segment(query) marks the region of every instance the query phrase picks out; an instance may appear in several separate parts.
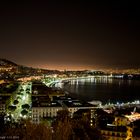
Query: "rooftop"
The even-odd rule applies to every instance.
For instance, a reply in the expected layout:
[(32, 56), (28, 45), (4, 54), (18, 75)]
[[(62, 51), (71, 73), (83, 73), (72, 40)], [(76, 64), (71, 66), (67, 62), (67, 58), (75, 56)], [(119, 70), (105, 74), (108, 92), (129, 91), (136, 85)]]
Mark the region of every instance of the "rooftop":
[(80, 101), (75, 98), (68, 96), (58, 96), (60, 97), (55, 96), (54, 98), (53, 96), (53, 100), (59, 101), (57, 100), (62, 101)]
[(68, 101), (63, 101), (63, 105), (64, 104), (68, 107), (93, 107), (95, 106), (86, 102), (83, 102), (78, 100), (72, 101), (74, 100), (70, 100)]
[(51, 101), (51, 103), (48, 99), (48, 97), (41, 96), (39, 97), (32, 97), (32, 107), (61, 107), (61, 103), (60, 105), (57, 101)]
[(140, 120), (140, 114), (138, 113), (133, 113), (130, 115), (125, 115), (126, 119), (127, 117), (129, 121), (132, 122), (139, 120)]

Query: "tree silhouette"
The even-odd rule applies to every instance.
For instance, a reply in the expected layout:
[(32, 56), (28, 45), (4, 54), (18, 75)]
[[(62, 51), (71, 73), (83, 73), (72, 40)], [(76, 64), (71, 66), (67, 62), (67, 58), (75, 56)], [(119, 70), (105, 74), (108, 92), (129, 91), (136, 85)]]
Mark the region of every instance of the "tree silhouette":
[(69, 115), (69, 111), (67, 110), (59, 110), (57, 113), (57, 119), (60, 121), (64, 121), (66, 119), (70, 119)]
[(16, 105), (20, 102), (18, 100), (14, 100), (13, 104)]
[(29, 104), (26, 104), (22, 105), (22, 108), (25, 109), (29, 109), (30, 107), (30, 105)]
[(22, 116), (27, 115), (28, 111), (24, 109), (24, 110), (21, 111), (21, 114), (24, 115)]
[(8, 106), (8, 110), (13, 112), (14, 111), (16, 110), (16, 106)]
[[(4, 135), (13, 136), (19, 136), (19, 139), (22, 140), (95, 140), (93, 139), (100, 140), (105, 140), (103, 139), (102, 138), (100, 132), (98, 129), (90, 127), (89, 119), (88, 116), (84, 116), (80, 118), (76, 119), (70, 118), (69, 116), (69, 112), (66, 110), (62, 110), (58, 112), (58, 115), (52, 126), (47, 125), (46, 123), (36, 124), (31, 123), (31, 121), (29, 120), (22, 120), (19, 126), (17, 127), (7, 127), (7, 128)], [(25, 109), (21, 112), (24, 114), (28, 113), (27, 112)]]

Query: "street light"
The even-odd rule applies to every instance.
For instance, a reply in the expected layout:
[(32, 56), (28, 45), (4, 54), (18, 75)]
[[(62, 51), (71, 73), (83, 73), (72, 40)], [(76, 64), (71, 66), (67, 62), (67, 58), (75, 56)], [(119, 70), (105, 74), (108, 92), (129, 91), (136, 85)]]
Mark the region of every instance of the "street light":
[(26, 99), (24, 95), (22, 99), (25, 100)]

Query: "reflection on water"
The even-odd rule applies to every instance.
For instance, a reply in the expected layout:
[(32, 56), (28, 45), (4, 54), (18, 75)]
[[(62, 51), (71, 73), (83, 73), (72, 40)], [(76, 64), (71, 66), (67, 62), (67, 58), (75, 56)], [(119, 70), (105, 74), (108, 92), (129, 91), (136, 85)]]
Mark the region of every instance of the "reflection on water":
[(75, 84), (73, 85), (77, 84), (75, 85), (81, 84), (92, 83), (96, 84), (101, 83), (107, 83), (105, 84), (109, 83), (112, 83), (113, 79), (111, 78), (88, 78), (86, 79), (82, 79), (72, 80), (71, 79), (70, 84)]
[(102, 78), (89, 78), (85, 79), (80, 79), (68, 81), (70, 82), (62, 85), (61, 83), (61, 88), (68, 91), (69, 92), (74, 96), (80, 99), (88, 101), (95, 100), (100, 100), (104, 102), (109, 102), (107, 101), (115, 102), (119, 101), (120, 102), (131, 101), (136, 99), (140, 99), (140, 93), (139, 95), (140, 87), (140, 81), (136, 80), (126, 80), (120, 79)]

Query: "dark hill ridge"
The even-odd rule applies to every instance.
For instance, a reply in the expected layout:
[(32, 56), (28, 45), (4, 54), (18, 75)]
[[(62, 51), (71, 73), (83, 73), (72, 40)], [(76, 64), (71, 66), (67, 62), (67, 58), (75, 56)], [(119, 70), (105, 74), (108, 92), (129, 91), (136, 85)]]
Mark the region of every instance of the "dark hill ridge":
[[(48, 71), (52, 71), (47, 69), (35, 68), (26, 66), (18, 64), (15, 63), (9, 60), (2, 58), (0, 58), (0, 67), (16, 67), (20, 70), (24, 70), (24, 71), (28, 70), (32, 70), (39, 71), (37, 70)], [(57, 70), (56, 69), (56, 71), (57, 71)]]
[[(48, 70), (46, 69), (41, 69), (29, 67), (21, 65), (19, 65), (11, 61), (6, 59), (0, 58), (0, 71), (1, 69), (4, 73), (4, 70), (7, 74), (9, 71), (9, 74), (11, 74), (15, 77), (20, 78), (18, 77), (32, 76), (46, 74), (53, 74), (59, 71)], [(5, 72), (3, 77), (5, 78), (7, 75), (6, 76)], [(11, 68), (9, 69), (8, 70), (7, 72), (7, 67), (8, 68)]]
[(4, 59), (0, 58), (0, 66), (3, 67), (14, 67), (19, 66), (17, 64), (6, 59)]

